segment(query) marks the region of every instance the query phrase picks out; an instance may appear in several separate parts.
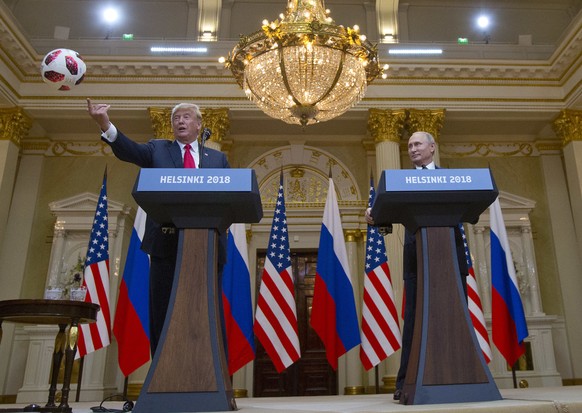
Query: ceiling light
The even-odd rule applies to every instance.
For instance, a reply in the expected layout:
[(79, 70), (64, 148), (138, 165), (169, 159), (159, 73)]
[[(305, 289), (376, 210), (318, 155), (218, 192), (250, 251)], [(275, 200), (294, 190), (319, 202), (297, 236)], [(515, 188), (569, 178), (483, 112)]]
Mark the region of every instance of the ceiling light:
[(150, 51), (154, 53), (205, 53), (209, 50), (205, 47), (150, 47)]
[(489, 26), (490, 22), (488, 17), (486, 16), (479, 16), (477, 20), (477, 24), (481, 29), (485, 29)]
[(109, 7), (104, 10), (102, 15), (106, 23), (111, 24), (116, 22), (119, 18), (119, 12), (116, 8)]
[(384, 73), (379, 65), (376, 46), (367, 41), (356, 26), (352, 28), (336, 25), (323, 7), (321, 0), (295, 0), (289, 2), (283, 18), (270, 23), (265, 21), (261, 29), (247, 36), (243, 36), (225, 61), (225, 65), (231, 70), (239, 85), (250, 99), (266, 114), (287, 123), (305, 126), (337, 117), (347, 111), (364, 96), (368, 84)]
[(389, 49), (388, 53), (392, 55), (439, 55), (443, 53), (442, 49)]

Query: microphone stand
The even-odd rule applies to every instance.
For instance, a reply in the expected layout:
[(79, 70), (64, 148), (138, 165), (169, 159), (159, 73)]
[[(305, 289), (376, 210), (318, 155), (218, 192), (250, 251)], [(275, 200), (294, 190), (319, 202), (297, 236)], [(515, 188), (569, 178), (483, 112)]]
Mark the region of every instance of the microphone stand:
[(206, 141), (211, 137), (212, 131), (208, 128), (204, 128), (202, 133), (200, 146), (199, 147), (199, 157), (198, 168), (202, 168), (202, 164), (204, 155), (204, 150)]

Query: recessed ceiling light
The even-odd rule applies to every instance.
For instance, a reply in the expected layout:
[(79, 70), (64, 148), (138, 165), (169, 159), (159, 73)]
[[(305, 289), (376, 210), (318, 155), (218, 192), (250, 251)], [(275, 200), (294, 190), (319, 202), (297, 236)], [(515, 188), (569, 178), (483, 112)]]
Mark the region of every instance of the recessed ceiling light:
[(439, 55), (443, 53), (442, 49), (423, 49), (417, 48), (419, 49), (389, 49), (388, 53), (390, 54), (397, 55)]
[(477, 24), (481, 29), (485, 29), (489, 26), (490, 22), (488, 17), (483, 15), (484, 16), (479, 16), (477, 20)]
[(119, 18), (119, 11), (116, 9), (112, 7), (107, 7), (103, 12), (103, 17), (106, 22), (106, 23), (111, 24), (116, 22)]
[(205, 47), (150, 47), (150, 51), (154, 53), (205, 53), (209, 50)]

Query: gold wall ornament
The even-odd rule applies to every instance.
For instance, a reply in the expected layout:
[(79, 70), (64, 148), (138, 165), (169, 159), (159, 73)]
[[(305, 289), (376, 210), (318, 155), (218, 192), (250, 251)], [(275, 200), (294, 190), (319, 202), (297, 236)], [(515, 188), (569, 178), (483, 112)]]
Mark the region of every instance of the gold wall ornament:
[(210, 139), (215, 142), (220, 143), (222, 142), (227, 134), (230, 130), (230, 125), (229, 112), (228, 108), (207, 108), (201, 110), (203, 120), (202, 123), (202, 128), (209, 128), (212, 132)]
[(173, 140), (173, 134), (171, 122), (171, 116), (172, 108), (163, 108), (149, 107), (148, 111), (154, 132), (155, 138)]
[(406, 116), (405, 110), (394, 110), (386, 109), (386, 110), (371, 108), (369, 112), (367, 128), (376, 143), (387, 141), (399, 143), (401, 138), (401, 134), (403, 129)]
[(299, 167), (296, 167), (290, 171), (290, 176), (294, 178), (301, 178), (305, 175), (305, 171), (303, 168)]
[(439, 145), (439, 149), (443, 155), (449, 158), (478, 157), (509, 157), (526, 156), (539, 155), (534, 145), (528, 142), (488, 142), (484, 143), (474, 143), (462, 144), (458, 143), (452, 144), (443, 144)]
[(413, 109), (408, 109), (408, 127), (410, 134), (419, 131), (429, 132), (438, 144), (440, 132), (444, 122), (445, 109), (429, 109), (425, 110)]
[(357, 242), (357, 241), (362, 235), (361, 231), (357, 230), (344, 230), (344, 237), (346, 242)]
[(324, 8), (321, 0), (290, 0), (281, 19), (270, 23), (265, 20), (261, 29), (247, 36), (243, 35), (228, 57), (219, 59), (233, 74), (237, 82), (249, 99), (268, 115), (287, 123), (305, 126), (335, 118), (345, 112), (363, 98), (368, 84), (379, 76), (386, 77), (379, 64), (377, 47), (369, 42), (364, 35), (359, 35), (359, 27), (347, 28), (336, 25)]
[(26, 136), (32, 125), (32, 121), (30, 117), (27, 116), (21, 108), (17, 107), (13, 108), (0, 108), (0, 140), (9, 140), (18, 146), (20, 146), (21, 139)]
[(553, 128), (557, 136), (561, 139), (564, 146), (573, 141), (582, 141), (582, 111), (567, 109), (563, 109), (553, 123)]

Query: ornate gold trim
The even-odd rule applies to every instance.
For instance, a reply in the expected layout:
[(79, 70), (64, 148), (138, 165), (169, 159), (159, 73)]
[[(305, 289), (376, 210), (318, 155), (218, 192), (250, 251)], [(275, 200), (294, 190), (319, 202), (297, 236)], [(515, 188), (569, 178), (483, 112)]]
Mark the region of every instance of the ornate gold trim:
[(561, 139), (564, 146), (573, 141), (582, 141), (582, 111), (568, 109), (564, 109), (553, 122), (552, 126), (557, 136)]
[(387, 109), (385, 110), (372, 108), (368, 110), (369, 115), (368, 117), (367, 128), (371, 135), (375, 143), (386, 141), (399, 143), (406, 118), (406, 113), (404, 109), (393, 110)]
[(348, 386), (344, 388), (344, 395), (360, 395), (365, 394), (365, 387), (363, 386)]
[(12, 108), (0, 108), (0, 140), (9, 140), (18, 146), (20, 146), (21, 139), (26, 136), (32, 125), (32, 119), (26, 115), (22, 109), (18, 107)]
[(218, 143), (220, 146), (230, 129), (229, 108), (206, 108), (201, 110), (203, 118), (202, 127), (208, 127), (212, 131), (211, 140)]
[(408, 109), (408, 129), (411, 134), (418, 131), (422, 131), (430, 133), (435, 139), (437, 143), (439, 142), (440, 132), (443, 126), (445, 114), (445, 109), (429, 109), (425, 110), (415, 109)]

